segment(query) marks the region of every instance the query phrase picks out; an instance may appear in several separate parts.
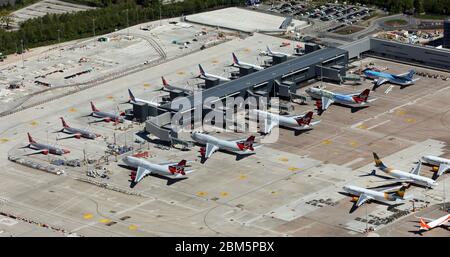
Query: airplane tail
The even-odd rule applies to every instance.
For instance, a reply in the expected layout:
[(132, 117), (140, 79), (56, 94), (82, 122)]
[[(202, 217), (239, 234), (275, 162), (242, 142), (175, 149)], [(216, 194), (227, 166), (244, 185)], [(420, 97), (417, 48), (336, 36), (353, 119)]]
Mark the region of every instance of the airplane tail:
[(246, 148), (249, 150), (254, 151), (253, 144), (254, 144), (255, 136), (251, 135), (253, 136), (248, 137), (246, 141), (245, 140), (246, 146)]
[(91, 106), (92, 112), (98, 112), (99, 111), (96, 107), (93, 102), (90, 102)]
[(405, 76), (406, 79), (411, 80), (413, 79), (415, 72), (416, 71), (412, 69), (410, 70), (409, 70), (407, 74)]
[(62, 122), (63, 128), (68, 128), (69, 127), (67, 123), (65, 121), (63, 117), (60, 117), (60, 118)]
[(352, 98), (357, 102), (359, 103), (363, 102), (367, 102), (370, 92), (370, 89), (366, 89), (358, 95)]
[(162, 76), (161, 77), (163, 86), (166, 87), (169, 85), (165, 78)]
[(405, 197), (406, 189), (409, 188), (409, 185), (404, 185), (397, 191), (395, 191), (395, 194), (402, 199), (406, 198)]
[(130, 101), (136, 102), (135, 101), (135, 97), (131, 91), (132, 90), (128, 89), (129, 97)]
[(374, 151), (373, 153), (374, 160), (375, 162), (375, 166), (381, 169), (387, 168), (386, 167), (378, 156)]
[(205, 76), (205, 72), (201, 65), (199, 63), (198, 68), (199, 66), (200, 75)]
[(299, 126), (308, 125), (309, 125), (311, 121), (313, 116), (313, 112), (311, 111), (309, 112), (302, 117), (297, 119), (296, 120)]
[(232, 54), (233, 62), (235, 65), (239, 65), (239, 61), (235, 54), (233, 52)]
[(30, 133), (27, 133), (29, 142), (31, 144), (32, 143), (36, 143), (36, 141), (31, 137)]
[(429, 230), (431, 228), (421, 217), (420, 220), (420, 230)]
[(251, 135), (253, 136), (248, 137), (245, 141), (240, 141), (242, 142), (237, 143), (238, 146), (241, 151), (248, 150), (254, 151), (253, 144), (254, 144), (255, 136)]
[(186, 175), (185, 170), (184, 170), (187, 163), (187, 161), (183, 159), (177, 165), (173, 165), (169, 166), (169, 171), (173, 174), (177, 174)]
[(266, 46), (267, 52), (268, 54), (272, 55), (273, 53), (269, 47), (270, 46)]

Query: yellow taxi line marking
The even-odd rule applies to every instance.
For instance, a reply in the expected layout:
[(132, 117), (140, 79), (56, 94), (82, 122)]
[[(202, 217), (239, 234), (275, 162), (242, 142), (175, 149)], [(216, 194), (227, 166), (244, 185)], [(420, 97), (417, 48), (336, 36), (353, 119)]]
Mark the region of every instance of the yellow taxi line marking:
[(246, 179), (247, 177), (247, 176), (242, 174), (242, 175), (239, 176), (239, 179), (243, 180), (241, 179)]
[(325, 140), (321, 142), (323, 143), (322, 144), (328, 145), (332, 143), (332, 141), (330, 140)]
[(92, 219), (93, 217), (93, 215), (89, 213), (87, 213), (83, 215), (83, 218), (86, 219)]
[(196, 195), (199, 196), (206, 196), (207, 194), (207, 192), (199, 191), (201, 192), (197, 192)]

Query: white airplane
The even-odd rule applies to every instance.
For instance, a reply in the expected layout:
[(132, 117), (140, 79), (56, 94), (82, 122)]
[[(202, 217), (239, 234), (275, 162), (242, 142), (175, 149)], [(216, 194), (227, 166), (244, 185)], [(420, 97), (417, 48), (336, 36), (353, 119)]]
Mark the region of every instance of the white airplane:
[[(420, 217), (420, 227), (419, 232), (428, 231), (436, 227), (443, 226), (449, 227), (450, 215), (450, 213), (439, 218), (434, 220)], [(426, 219), (428, 222), (427, 224), (425, 221)]]
[(355, 197), (351, 200), (355, 201), (355, 205), (352, 208), (350, 212), (353, 212), (357, 208), (363, 204), (369, 201), (374, 201), (378, 202), (392, 206), (397, 204), (402, 203), (406, 200), (405, 196), (405, 192), (408, 186), (401, 186), (398, 190), (398, 187), (392, 187), (380, 190), (369, 189), (351, 185), (347, 185), (343, 187), (344, 191), (350, 195)]
[(198, 132), (193, 132), (191, 136), (193, 140), (200, 144), (206, 145), (206, 147), (200, 148), (200, 153), (203, 159), (203, 163), (207, 159), (211, 157), (213, 153), (219, 150), (235, 153), (239, 155), (246, 155), (254, 153), (256, 147), (257, 148), (261, 146), (254, 144), (255, 137), (251, 136), (246, 139), (232, 140), (225, 140), (217, 138), (213, 136)]
[(284, 116), (264, 111), (260, 110), (253, 110), (255, 113), (260, 115), (264, 120), (264, 124), (263, 133), (266, 134), (270, 133), (273, 128), (277, 126), (281, 126), (290, 128), (301, 131), (302, 130), (309, 130), (313, 128), (313, 127), (321, 122), (319, 119), (319, 121), (311, 122), (313, 114), (313, 112), (311, 111), (307, 113), (300, 115), (294, 115)]
[(136, 173), (132, 172), (131, 177), (134, 184), (136, 184), (143, 179), (146, 175), (153, 174), (161, 175), (173, 179), (178, 179), (184, 177), (189, 173), (193, 172), (195, 170), (185, 170), (185, 168), (187, 163), (186, 159), (179, 162), (174, 162), (155, 164), (148, 161), (144, 159), (132, 156), (127, 156), (122, 160), (126, 165), (137, 169)]
[(433, 168), (437, 166), (438, 168), (436, 176), (438, 177), (442, 175), (442, 174), (450, 169), (450, 160), (440, 157), (428, 155), (429, 156), (423, 156), (421, 159), (422, 163), (425, 163), (434, 166)]
[(162, 76), (161, 78), (163, 86), (162, 88), (155, 90), (156, 91), (163, 91), (170, 92), (176, 90), (181, 91), (187, 95), (191, 95), (193, 92), (193, 90), (191, 89), (179, 87), (174, 86), (168, 83), (166, 79)]
[(279, 55), (283, 55), (288, 57), (292, 57), (293, 56), (292, 54), (288, 54), (288, 53), (272, 51), (269, 47), (270, 46), (266, 46), (266, 51), (262, 51), (261, 54), (263, 55), (270, 56)]
[(205, 72), (201, 65), (199, 63), (198, 67), (199, 65), (200, 75), (197, 77), (203, 79), (210, 78), (214, 78), (218, 79), (222, 81), (230, 81), (230, 79), (217, 75), (212, 74)]
[[(411, 172), (407, 172), (399, 170), (385, 166), (381, 160), (376, 153), (373, 153), (375, 165), (378, 169), (391, 176), (395, 178), (388, 181), (410, 183), (427, 187), (431, 188), (438, 185), (436, 181), (430, 178), (419, 175), (421, 167), (421, 162), (419, 161), (415, 168)], [(375, 175), (375, 169), (372, 173), (372, 175)]]
[(150, 106), (158, 106), (160, 105), (156, 102), (154, 102), (142, 99), (135, 97), (133, 93), (132, 93), (130, 89), (128, 89), (129, 97), (129, 99), (128, 103), (145, 103), (149, 105)]
[(259, 65), (252, 64), (244, 62), (240, 62), (234, 53), (232, 53), (233, 62), (233, 66), (237, 67), (246, 66), (252, 67), (253, 69), (258, 70), (262, 70), (265, 68)]
[(367, 89), (360, 93), (344, 94), (336, 93), (318, 88), (312, 87), (305, 90), (306, 93), (315, 99), (319, 99), (321, 103), (321, 110), (324, 111), (333, 103), (338, 103), (346, 106), (355, 107), (360, 107), (367, 106), (371, 102), (377, 99), (368, 100), (370, 91), (370, 89)]

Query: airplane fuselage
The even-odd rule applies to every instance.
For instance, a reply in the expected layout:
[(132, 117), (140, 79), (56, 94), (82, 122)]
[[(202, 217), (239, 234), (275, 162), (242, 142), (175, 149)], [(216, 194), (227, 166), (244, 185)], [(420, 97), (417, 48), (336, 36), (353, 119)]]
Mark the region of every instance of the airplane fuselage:
[(230, 81), (230, 79), (217, 75), (207, 73), (203, 74), (199, 77), (203, 79), (211, 78), (215, 78), (221, 81)]
[(97, 136), (97, 134), (91, 132), (86, 130), (75, 128), (69, 127), (64, 128), (64, 130), (71, 134), (78, 134), (82, 136), (83, 137), (91, 139), (95, 139)]
[(215, 145), (221, 150), (223, 150), (233, 152), (237, 152), (241, 151), (236, 142), (219, 139), (213, 136), (201, 133), (192, 133), (192, 138), (197, 142), (201, 144), (206, 145), (207, 143)]
[(38, 150), (48, 150), (48, 152), (54, 154), (58, 155), (62, 155), (66, 153), (68, 153), (69, 152), (61, 148), (56, 147), (51, 145), (39, 143), (30, 143), (30, 148)]
[(308, 88), (305, 92), (313, 98), (316, 99), (320, 99), (323, 97), (328, 98), (332, 100), (337, 103), (345, 105), (350, 106), (360, 105), (354, 99), (352, 95), (348, 95), (335, 93), (325, 90), (316, 88)]
[(422, 162), (426, 163), (431, 165), (438, 166), (442, 164), (445, 164), (450, 165), (450, 160), (445, 158), (434, 156), (429, 155), (427, 156), (423, 156), (422, 158)]
[(116, 120), (120, 122), (121, 123), (125, 122), (124, 121), (123, 117), (119, 115), (111, 113), (104, 112), (100, 111), (96, 111), (92, 113), (94, 117), (106, 119), (108, 119), (112, 121), (116, 121)]
[(359, 196), (363, 194), (364, 194), (371, 197), (374, 200), (382, 202), (391, 201), (397, 201), (401, 200), (400, 198), (395, 196), (396, 195), (385, 193), (387, 192), (382, 192), (365, 188), (360, 187), (351, 185), (347, 185), (343, 187), (343, 190), (352, 195), (360, 197)]
[(386, 168), (384, 169), (380, 168), (378, 169), (389, 175), (398, 179), (410, 179), (415, 184), (427, 187), (433, 187), (438, 185), (438, 183), (434, 180), (433, 179), (403, 171), (390, 168)]
[(152, 163), (143, 159), (131, 156), (128, 156), (123, 159), (124, 163), (129, 166), (134, 168), (138, 168), (140, 167), (150, 171), (150, 174), (156, 174), (165, 176), (169, 176), (173, 174), (169, 171), (168, 165), (161, 165)]
[(366, 70), (368, 71), (364, 71), (364, 75), (369, 78), (374, 79), (378, 79), (382, 78), (385, 79), (391, 83), (400, 85), (404, 86), (411, 85), (414, 83), (413, 80), (403, 77), (391, 74), (390, 73), (380, 72), (372, 70)]
[(255, 110), (257, 114), (258, 113), (263, 117), (267, 116), (267, 118), (273, 120), (278, 121), (279, 126), (281, 126), (298, 129), (308, 129), (312, 128), (313, 125), (317, 123), (317, 122), (300, 126), (297, 121), (297, 120), (292, 117), (288, 117), (268, 112), (260, 110)]

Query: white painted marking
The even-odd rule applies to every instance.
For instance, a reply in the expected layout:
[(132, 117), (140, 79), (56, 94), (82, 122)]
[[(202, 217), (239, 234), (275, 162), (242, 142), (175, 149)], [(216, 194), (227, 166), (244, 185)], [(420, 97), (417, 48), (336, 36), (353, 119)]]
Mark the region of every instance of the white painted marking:
[(363, 124), (363, 122), (359, 122), (357, 123), (352, 125), (351, 128), (353, 129)]
[(364, 158), (360, 157), (358, 158), (357, 158), (349, 162), (342, 165), (343, 166), (347, 167), (352, 165), (353, 164), (354, 164), (360, 161), (364, 160)]
[(374, 128), (385, 124), (389, 122), (390, 122), (390, 120), (386, 120), (382, 122), (372, 126), (366, 129), (369, 130), (370, 130)]
[(394, 86), (393, 85), (389, 86), (385, 91), (385, 94), (388, 94), (391, 90), (392, 92), (392, 90)]

